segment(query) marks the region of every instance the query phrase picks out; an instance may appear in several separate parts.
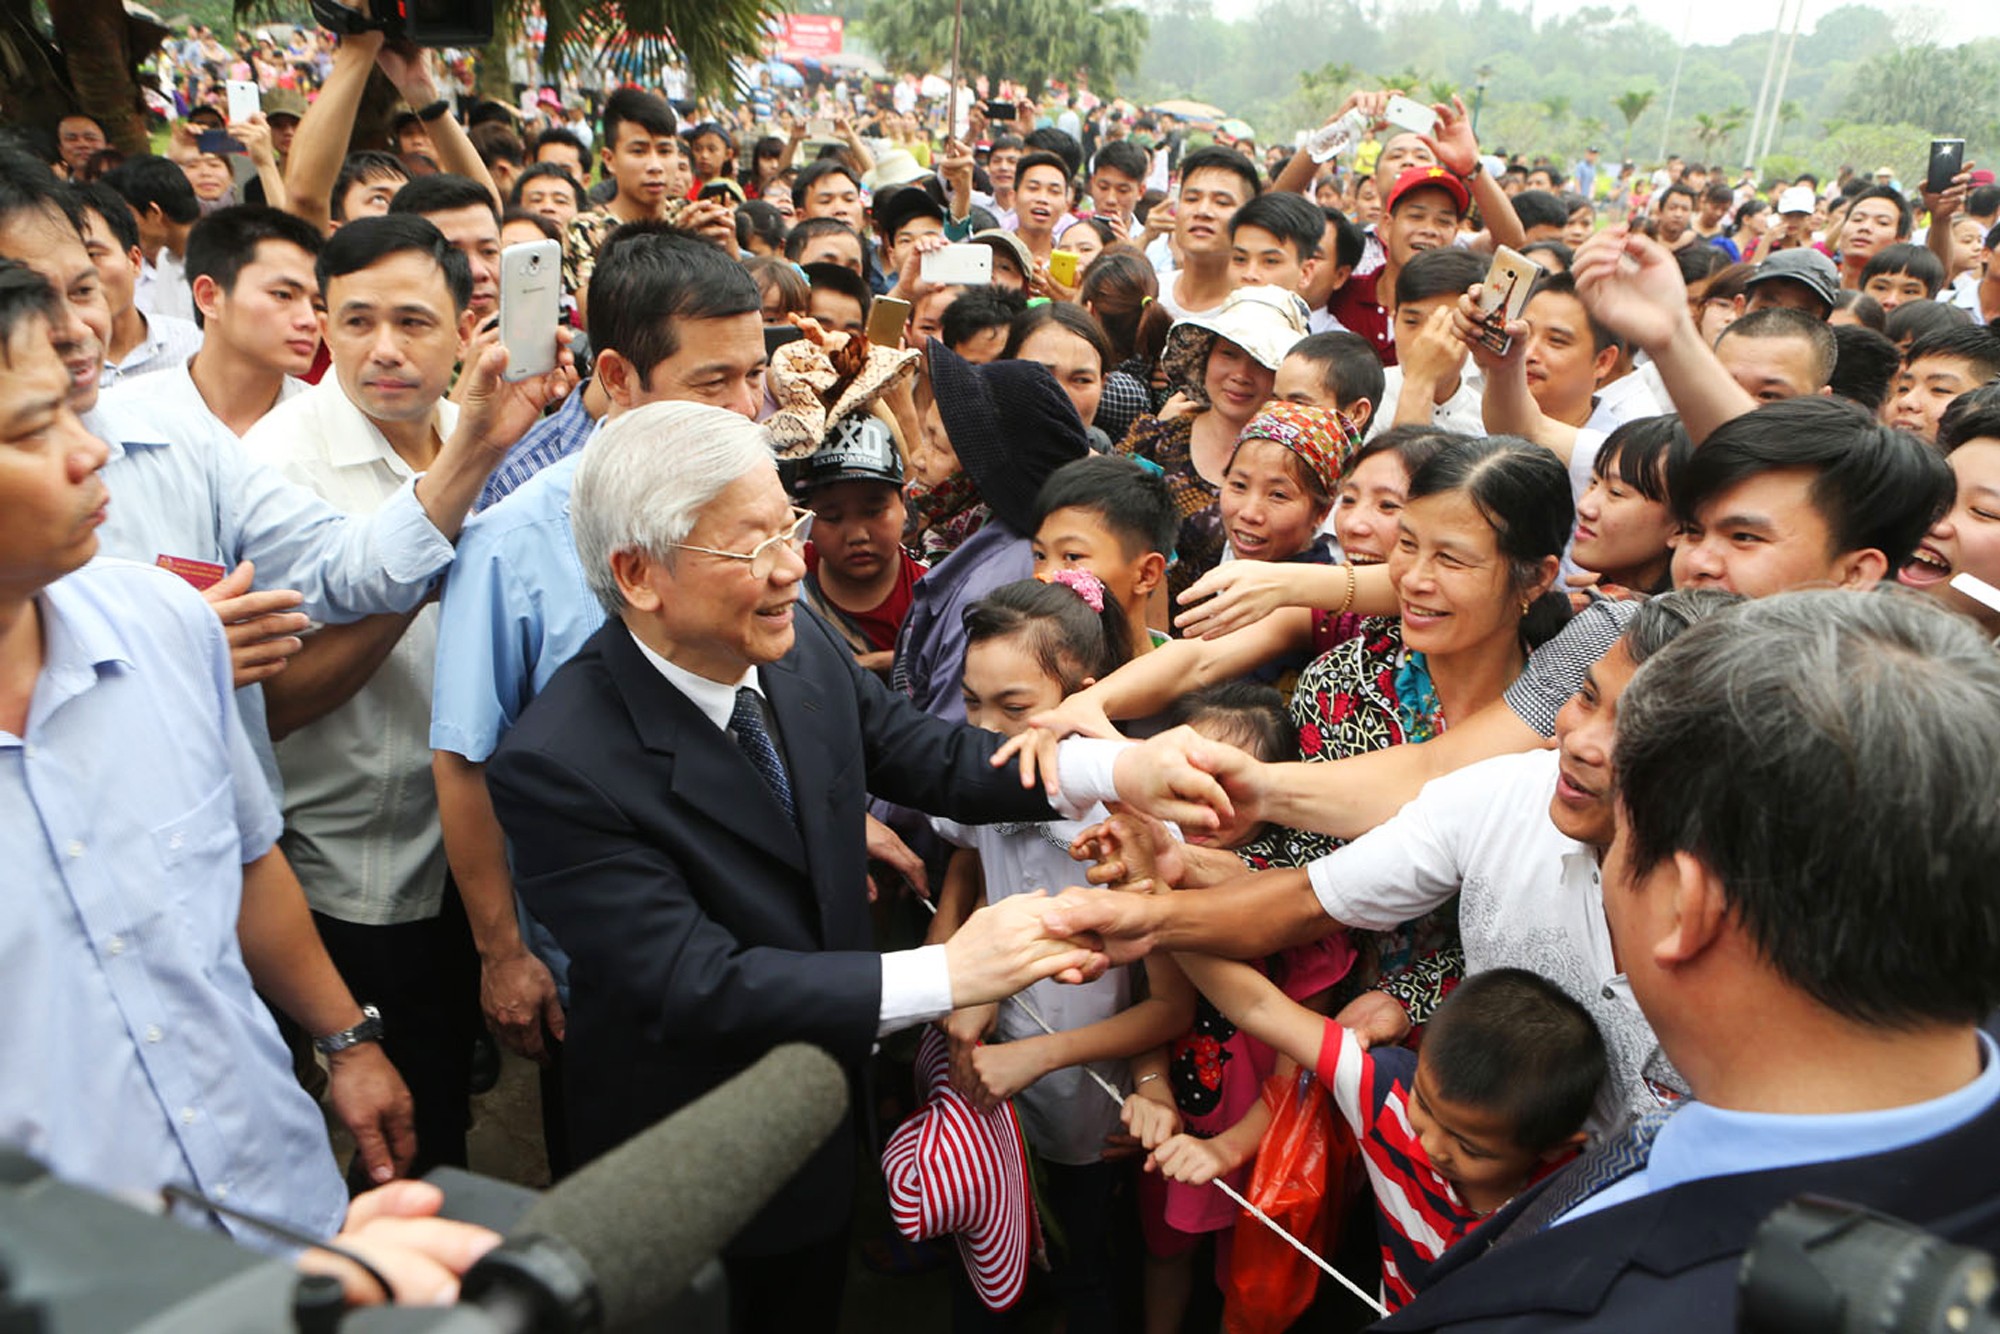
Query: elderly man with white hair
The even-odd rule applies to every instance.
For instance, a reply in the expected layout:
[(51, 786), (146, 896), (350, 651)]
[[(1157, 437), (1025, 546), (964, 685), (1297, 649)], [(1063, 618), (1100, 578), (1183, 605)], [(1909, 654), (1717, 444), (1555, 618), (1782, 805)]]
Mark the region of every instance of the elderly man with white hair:
[[(856, 1073), (880, 1035), (1006, 996), (1046, 976), (1093, 974), (1103, 962), (1089, 947), (1045, 937), (1039, 896), (1020, 895), (975, 914), (949, 944), (882, 955), (872, 947), (862, 831), (867, 792), (965, 822), (1050, 818), (1043, 790), (990, 763), (1000, 737), (929, 717), (858, 667), (842, 640), (798, 602), (807, 514), (790, 504), (762, 430), (736, 413), (669, 401), (639, 408), (608, 423), (581, 456), (570, 507), (583, 570), (610, 619), (538, 696), (489, 763), (488, 779), (526, 904), (572, 957), (566, 1083), (576, 1158), (591, 1159), (709, 1090), (783, 1041), (813, 1041)], [(740, 1329), (831, 1330), (838, 1324), (855, 1148), (850, 1127), (824, 1147), (725, 1254)], [(1059, 754), (1063, 789), (1074, 802), (1116, 797), (1114, 778), (1140, 779), (1116, 743), (1075, 741)], [(1190, 769), (1167, 777), (1187, 794), (1180, 814), (1200, 826), (1227, 803), (1212, 779)]]

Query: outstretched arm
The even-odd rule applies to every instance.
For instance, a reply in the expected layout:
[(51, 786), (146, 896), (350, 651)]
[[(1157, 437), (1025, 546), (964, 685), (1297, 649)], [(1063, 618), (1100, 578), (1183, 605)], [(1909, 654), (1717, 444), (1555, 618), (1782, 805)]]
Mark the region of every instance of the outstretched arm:
[(332, 191), (342, 165), (368, 78), (384, 38), (379, 32), (350, 34), (339, 42), (328, 77), (297, 128), (287, 157), (285, 180), (291, 211), (325, 231), (332, 231)]

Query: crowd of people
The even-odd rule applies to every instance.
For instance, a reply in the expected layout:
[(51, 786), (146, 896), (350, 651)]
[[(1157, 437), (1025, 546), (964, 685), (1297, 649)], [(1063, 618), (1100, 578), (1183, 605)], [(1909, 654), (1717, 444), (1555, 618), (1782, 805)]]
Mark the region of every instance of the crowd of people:
[[(133, 1197), (179, 1184), (183, 1221), (282, 1251), (257, 1216), (370, 1256), (393, 1291), (328, 1251), (299, 1259), (343, 1277), (354, 1300), (440, 1300), (491, 1237), (403, 1179), (466, 1161), (473, 1097), (504, 1047), (540, 1064), (542, 1137), (557, 1177), (605, 1153), (793, 1039), (823, 1046), (852, 1077), (856, 1112), (724, 1253), (738, 1329), (835, 1329), (852, 1248), (888, 1272), (943, 1267), (956, 1327), (1010, 1326), (1050, 1302), (1072, 1328), (1178, 1330), (1226, 1293), (1238, 1318), (1282, 1324), (1238, 1271), (1242, 1191), (1314, 1082), (1334, 1181), (1324, 1206), (1343, 1270), (1405, 1329), (1726, 1328), (1739, 1258), (1763, 1215), (1802, 1191), (1847, 1199), (1991, 1250), (2000, 1158), (2000, 658), (2000, 187), (1973, 163), (1935, 192), (1868, 175), (1764, 181), (1670, 158), (1657, 172), (1486, 153), (1456, 98), (1424, 134), (1387, 123), (1390, 91), (1356, 91), (1328, 117), (1363, 127), (1341, 155), (1272, 150), (1073, 93), (1037, 103), (1012, 86), (751, 82), (737, 106), (696, 105), (677, 86), (477, 104), (448, 64), (360, 26), (350, 33), (176, 45), (169, 152), (125, 157), (80, 113), (0, 149), (0, 848), (23, 892), (0, 935), (0, 993), (32, 1021), (0, 1047), (0, 1136), (76, 1182)], [(941, 1236), (854, 1237), (894, 1120), (949, 1104), (976, 1135), (1027, 1146), (1033, 1173), (971, 1175), (952, 1148), (916, 1165), (925, 1191), (1024, 1206), (1029, 1223), (963, 1265)], [(540, 245), (562, 272), (554, 368), (523, 376), (501, 332), (507, 255)], [(1518, 308), (1481, 299), (1503, 247), (1539, 271)], [(379, 142), (355, 129), (377, 70), (403, 100)], [(262, 83), (262, 110), (231, 121), (217, 83)], [(907, 1031), (924, 1030), (939, 1076), (912, 1082)]]

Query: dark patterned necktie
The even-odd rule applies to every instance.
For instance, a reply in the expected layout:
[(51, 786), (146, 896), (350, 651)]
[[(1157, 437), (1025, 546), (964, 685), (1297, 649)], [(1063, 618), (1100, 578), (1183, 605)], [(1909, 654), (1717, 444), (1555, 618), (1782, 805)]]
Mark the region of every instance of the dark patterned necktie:
[(1535, 1200), (1529, 1203), (1492, 1245), (1494, 1250), (1538, 1233), (1595, 1194), (1646, 1166), (1657, 1133), (1675, 1109), (1656, 1107), (1606, 1137), (1564, 1171), (1556, 1176)]
[(792, 820), (796, 824), (796, 810), (787, 772), (764, 722), (756, 691), (746, 685), (738, 689), (728, 729), (747, 758)]

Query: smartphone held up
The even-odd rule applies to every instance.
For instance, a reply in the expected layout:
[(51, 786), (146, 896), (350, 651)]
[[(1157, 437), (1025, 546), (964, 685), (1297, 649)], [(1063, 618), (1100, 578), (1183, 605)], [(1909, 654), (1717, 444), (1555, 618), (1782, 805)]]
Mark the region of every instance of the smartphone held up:
[(1478, 304), (1481, 315), (1479, 335), (1479, 343), (1497, 356), (1506, 356), (1512, 348), (1511, 337), (1505, 333), (1505, 326), (1520, 319), (1535, 285), (1545, 271), (1540, 266), (1510, 247), (1499, 245), (1482, 286)]
[(556, 241), (541, 240), (508, 246), (502, 251), (500, 265), (499, 322), (502, 342), (509, 355), (503, 378), (511, 383), (546, 374), (556, 369), (559, 355), (558, 332), (561, 320), (561, 248)]

